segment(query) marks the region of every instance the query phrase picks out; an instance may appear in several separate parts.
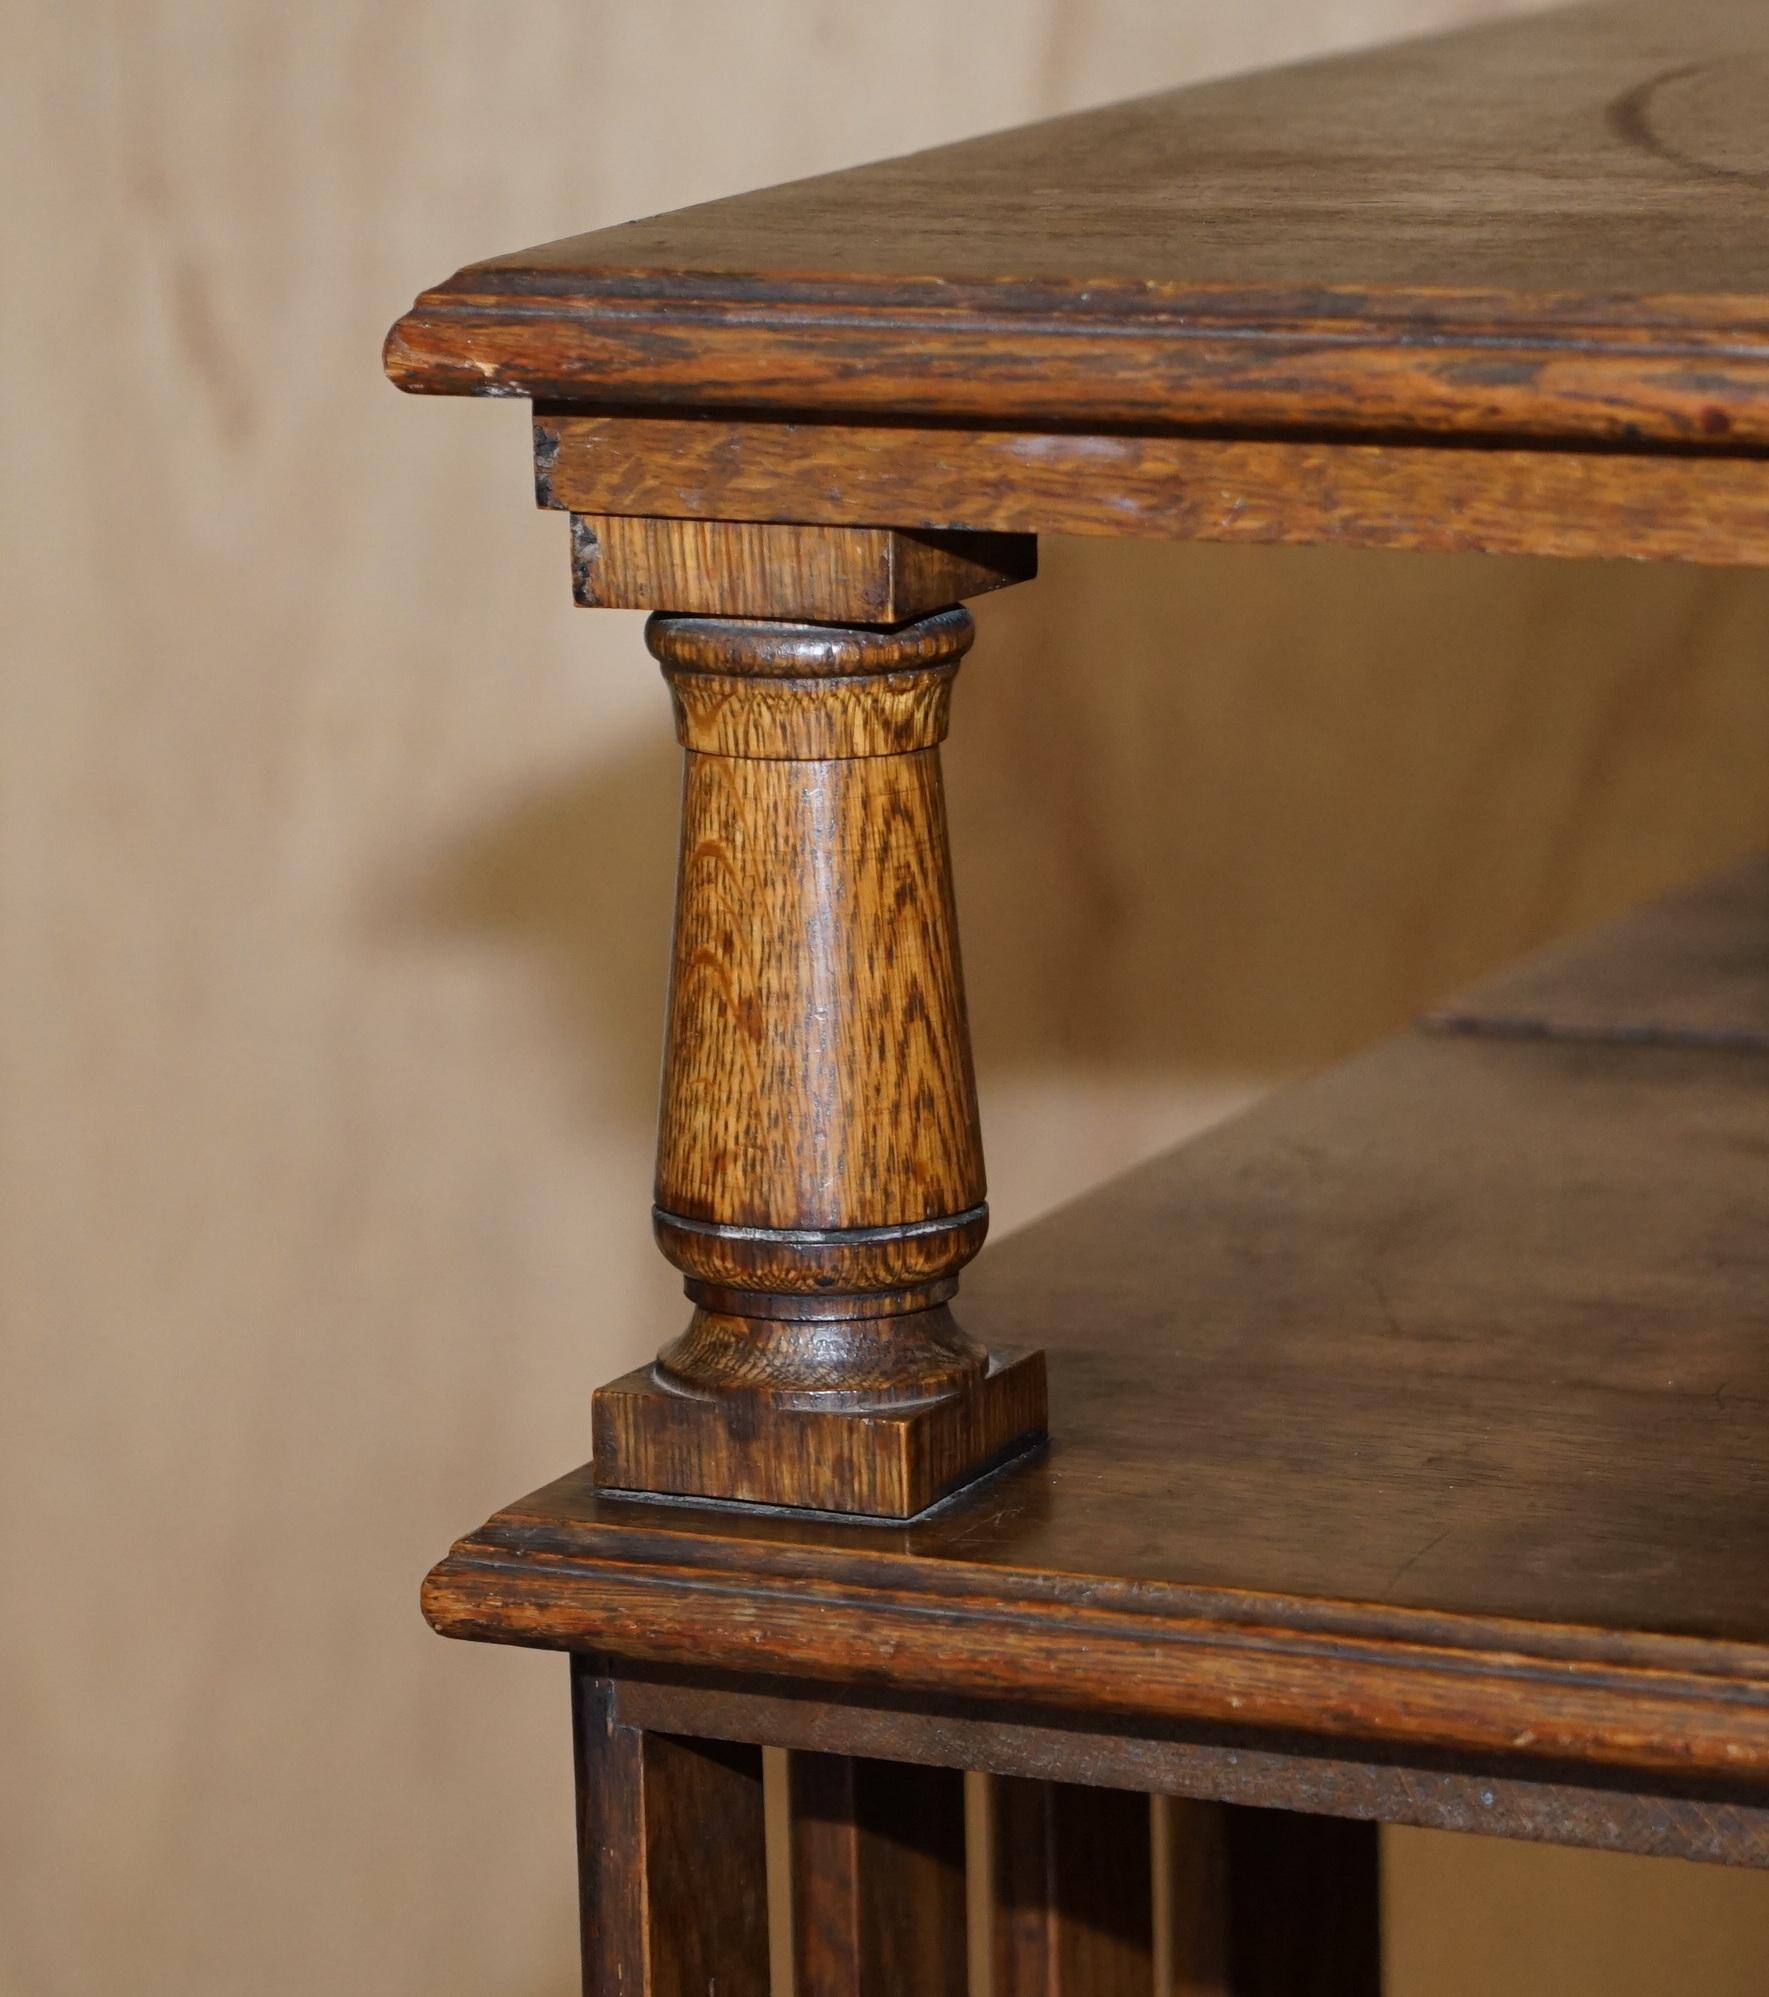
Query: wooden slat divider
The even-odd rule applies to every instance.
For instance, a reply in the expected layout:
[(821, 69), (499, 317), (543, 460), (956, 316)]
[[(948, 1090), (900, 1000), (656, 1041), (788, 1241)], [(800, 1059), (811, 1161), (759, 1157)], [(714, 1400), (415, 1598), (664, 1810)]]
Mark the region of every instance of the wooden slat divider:
[(1150, 1802), (1144, 1795), (1083, 1785), (1000, 1777), (991, 1783), (992, 1920), (991, 1925), (991, 1997), (1149, 1997), (1154, 1989)]
[(1375, 1824), (1261, 1808), (1164, 1799), (1157, 1807), (1163, 1997), (1380, 1997), (1381, 1973), (1378, 1830)]
[(955, 1770), (796, 1752), (788, 1758), (796, 1997), (964, 1997), (968, 1991), (963, 1774)]
[(645, 1731), (620, 1723), (612, 1711), (611, 1688), (594, 1659), (572, 1659), (584, 1997), (707, 1997), (770, 1997), (761, 1749)]

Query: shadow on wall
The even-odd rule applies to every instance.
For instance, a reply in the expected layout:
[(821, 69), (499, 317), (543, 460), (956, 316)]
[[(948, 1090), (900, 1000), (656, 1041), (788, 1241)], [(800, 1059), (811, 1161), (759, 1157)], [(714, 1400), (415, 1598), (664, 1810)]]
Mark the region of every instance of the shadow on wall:
[[(980, 641), (961, 675), (947, 762), (968, 982), (984, 1081), (1047, 1072), (1112, 1079), (1274, 1075), (1349, 1053), (1481, 971), (1769, 840), (1769, 680), (1760, 658), (1769, 576), (1620, 565), (1070, 541), (1046, 543), (1041, 581), (976, 603)], [(626, 760), (535, 794), (442, 853), (403, 898), (397, 919), (429, 933), (502, 933), (541, 968), (568, 1045), (623, 1050), (616, 1114), (652, 1121), (680, 776), (660, 684), (655, 739)]]

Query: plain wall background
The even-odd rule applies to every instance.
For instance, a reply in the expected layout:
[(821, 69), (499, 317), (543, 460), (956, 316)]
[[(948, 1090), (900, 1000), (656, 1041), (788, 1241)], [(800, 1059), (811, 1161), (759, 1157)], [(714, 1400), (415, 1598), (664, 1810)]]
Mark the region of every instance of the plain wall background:
[[(378, 376), (379, 339), (415, 290), (476, 255), (1169, 82), (1506, 10), (1474, 0), (1280, 0), (1245, 10), (1197, 0), (820, 0), (319, 4), (73, 1), (11, 14), (0, 126), (9, 198), (3, 340), (6, 725), (0, 736), (0, 1291), (5, 1313), (0, 1992), (562, 1997), (575, 1983), (564, 1668), (555, 1659), (438, 1643), (416, 1617), (416, 1581), (453, 1533), (584, 1456), (590, 1387), (652, 1351), (683, 1310), (645, 1222), (677, 778), (666, 700), (631, 618), (570, 610), (563, 522), (532, 513), (522, 410), (402, 400)], [(978, 605), (983, 638), (962, 678), (948, 769), (995, 1206), (1002, 1230), (1304, 1068), (1362, 1043), (1485, 966), (1762, 842), (1769, 761), (1768, 578), (1593, 566), (1051, 542), (1043, 582)], [(1762, 1989), (1769, 1881), (1414, 1835), (1391, 1840), (1396, 1996)]]

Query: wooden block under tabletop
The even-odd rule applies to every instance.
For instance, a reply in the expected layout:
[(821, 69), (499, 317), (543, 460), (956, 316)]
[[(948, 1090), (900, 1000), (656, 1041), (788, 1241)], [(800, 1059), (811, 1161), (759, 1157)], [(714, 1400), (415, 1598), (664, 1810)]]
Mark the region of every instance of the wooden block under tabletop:
[(895, 624), (1036, 575), (1036, 542), (1030, 535), (909, 533), (867, 525), (810, 527), (795, 524), (643, 518), (578, 511), (572, 519), (572, 572), (575, 601), (582, 607), (664, 609), (676, 614), (846, 624)]

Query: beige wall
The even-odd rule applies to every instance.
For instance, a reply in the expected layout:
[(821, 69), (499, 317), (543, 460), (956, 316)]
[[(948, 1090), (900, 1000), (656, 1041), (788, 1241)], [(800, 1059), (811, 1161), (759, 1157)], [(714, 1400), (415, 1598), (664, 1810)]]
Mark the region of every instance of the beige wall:
[[(314, 5), (70, 2), (22, 12), (0, 77), (10, 245), (2, 287), (6, 708), (0, 744), (0, 1287), (7, 1333), (0, 1992), (552, 1997), (573, 1983), (564, 1683), (556, 1660), (437, 1643), (416, 1619), (415, 1581), (456, 1529), (584, 1455), (589, 1388), (653, 1346), (681, 1309), (644, 1223), (675, 784), (665, 703), (631, 620), (568, 609), (562, 524), (530, 511), (519, 410), (403, 401), (378, 380), (379, 336), (416, 287), (476, 254), (1210, 70), (1499, 10), (1470, 0), (1290, 0), (1245, 10), (1197, 0), (969, 0)], [(1042, 584), (984, 605), (950, 761), (997, 1213), (1006, 1226), (1303, 1067), (1358, 1044), (1483, 965), (1762, 840), (1769, 747), (1762, 580), (1605, 568), (1056, 543)], [(1759, 1990), (1769, 1916), (1762, 1882), (1416, 1838), (1393, 1845), (1400, 1993)], [(1572, 1926), (1533, 1977), (1512, 1958), (1563, 1911)]]

